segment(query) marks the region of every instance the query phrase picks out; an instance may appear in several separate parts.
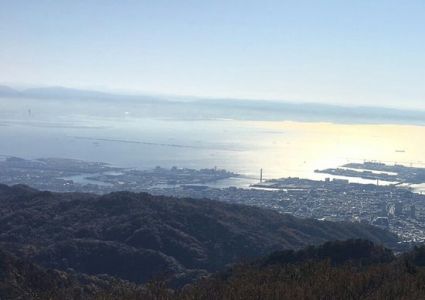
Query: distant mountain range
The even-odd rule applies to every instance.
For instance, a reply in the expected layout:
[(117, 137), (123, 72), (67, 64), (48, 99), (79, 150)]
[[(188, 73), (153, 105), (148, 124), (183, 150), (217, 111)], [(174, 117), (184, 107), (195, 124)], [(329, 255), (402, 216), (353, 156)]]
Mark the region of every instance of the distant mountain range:
[(307, 103), (300, 103), (260, 100), (226, 99), (219, 99), (157, 95), (123, 95), (87, 90), (83, 90), (60, 87), (52, 87), (34, 88), (18, 91), (6, 86), (0, 86), (0, 98), (14, 98), (62, 101), (80, 101), (107, 102), (111, 104), (118, 104), (122, 107), (140, 105), (140, 110), (149, 112), (150, 117), (195, 119), (204, 118), (211, 118), (245, 120), (269, 120), (276, 121), (287, 120), (313, 122), (320, 121), (342, 123), (373, 123), (414, 124), (425, 125), (425, 111), (417, 110), (407, 110), (376, 107), (347, 107), (327, 104)]
[(212, 272), (223, 270), (228, 264), (265, 255), (273, 251), (298, 248), (331, 240), (342, 240), (352, 238), (364, 238), (389, 247), (397, 247), (398, 240), (395, 235), (372, 226), (358, 223), (337, 223), (298, 218), (263, 209), (241, 205), (233, 205), (215, 201), (171, 198), (140, 193), (118, 192), (101, 196), (91, 194), (42, 192), (25, 186), (10, 186), (0, 185), (0, 249), (9, 251), (22, 258), (49, 268), (64, 270), (72, 269), (77, 272), (91, 275), (104, 274), (138, 283), (144, 283), (156, 276), (164, 276), (174, 286), (180, 286)]
[(117, 100), (122, 99), (129, 100), (142, 99), (146, 100), (146, 99), (155, 98), (150, 96), (145, 95), (139, 96), (125, 95), (121, 95), (90, 90), (75, 89), (71, 88), (61, 87), (49, 87), (31, 88), (20, 90), (14, 89), (8, 86), (0, 85), (0, 98), (12, 97), (21, 98), (49, 99), (62, 100), (70, 99), (77, 100)]
[(20, 96), (21, 93), (18, 91), (10, 87), (2, 85), (0, 85), (0, 97), (11, 97)]

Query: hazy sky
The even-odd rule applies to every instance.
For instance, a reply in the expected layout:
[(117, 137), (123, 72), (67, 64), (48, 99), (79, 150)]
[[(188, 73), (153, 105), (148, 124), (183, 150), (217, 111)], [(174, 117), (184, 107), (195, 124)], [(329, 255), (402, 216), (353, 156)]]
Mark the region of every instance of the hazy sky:
[(355, 105), (360, 104), (425, 108), (425, 0), (296, 0), (290, 1), (208, 0), (154, 0), (148, 1), (108, 0), (0, 0), (0, 83), (10, 84), (55, 85), (89, 88), (155, 92), (172, 94), (289, 100), (293, 101), (326, 102)]

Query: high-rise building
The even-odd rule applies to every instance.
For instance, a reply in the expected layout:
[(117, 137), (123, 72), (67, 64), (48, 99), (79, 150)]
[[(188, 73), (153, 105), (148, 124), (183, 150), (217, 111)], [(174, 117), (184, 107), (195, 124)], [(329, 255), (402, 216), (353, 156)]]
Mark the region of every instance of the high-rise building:
[(414, 219), (416, 218), (416, 209), (415, 205), (411, 205), (410, 208), (410, 217)]
[(403, 210), (403, 206), (402, 202), (399, 201), (395, 203), (394, 208), (394, 214), (395, 216), (399, 216), (402, 215)]

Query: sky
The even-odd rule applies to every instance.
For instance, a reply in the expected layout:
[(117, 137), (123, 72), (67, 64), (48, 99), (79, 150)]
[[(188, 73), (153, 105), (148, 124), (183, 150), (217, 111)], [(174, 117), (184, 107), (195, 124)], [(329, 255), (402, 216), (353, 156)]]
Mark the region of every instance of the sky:
[(277, 1), (223, 0), (208, 1), (198, 0), (119, 0), (0, 0), (0, 83), (18, 86), (62, 86), (103, 90), (249, 99), (265, 99), (304, 102), (320, 102), (344, 105), (366, 105), (425, 109), (425, 0), (309, 0)]

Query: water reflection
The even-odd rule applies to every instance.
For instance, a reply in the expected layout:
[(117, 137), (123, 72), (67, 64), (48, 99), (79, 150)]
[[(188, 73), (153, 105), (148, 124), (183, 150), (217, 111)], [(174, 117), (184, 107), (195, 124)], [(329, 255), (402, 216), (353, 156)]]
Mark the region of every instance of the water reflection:
[[(159, 165), (165, 167), (211, 168), (215, 166), (256, 178), (261, 167), (264, 171), (264, 178), (275, 178), (288, 176), (321, 179), (329, 176), (322, 174), (315, 174), (313, 170), (339, 166), (348, 162), (360, 162), (364, 160), (373, 160), (424, 167), (422, 160), (425, 156), (425, 127), (402, 125), (358, 125), (323, 123), (239, 121), (229, 120), (177, 120), (146, 118), (104, 118), (97, 116), (75, 115), (62, 116), (41, 121), (43, 126), (34, 126), (34, 122), (22, 122), (3, 120), (9, 126), (0, 128), (0, 154), (14, 155), (26, 158), (51, 157), (59, 157), (108, 162), (117, 166), (149, 169)], [(364, 179), (353, 179), (353, 182), (375, 183)], [(134, 141), (125, 143), (121, 141)]]

